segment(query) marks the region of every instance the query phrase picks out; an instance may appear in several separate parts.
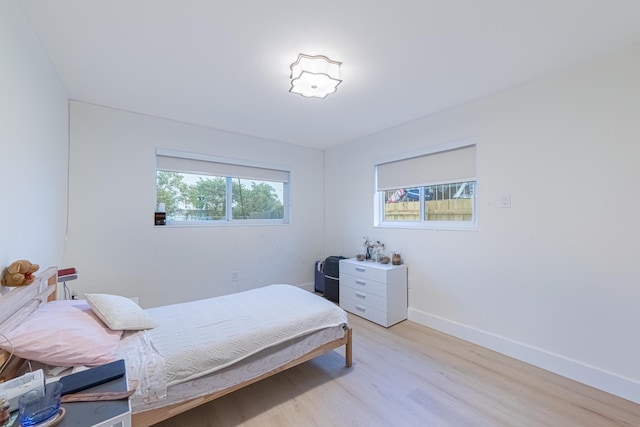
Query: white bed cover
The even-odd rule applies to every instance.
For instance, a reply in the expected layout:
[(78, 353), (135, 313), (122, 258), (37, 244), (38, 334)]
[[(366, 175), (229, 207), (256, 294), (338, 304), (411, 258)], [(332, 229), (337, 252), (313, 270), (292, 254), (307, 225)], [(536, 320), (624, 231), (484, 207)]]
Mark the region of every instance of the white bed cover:
[(291, 285), (277, 284), (225, 296), (159, 307), (145, 310), (159, 323), (156, 328), (127, 337), (121, 346), (120, 356), (126, 359), (129, 379), (138, 378), (141, 386), (137, 401), (150, 402), (164, 398), (168, 386), (192, 380), (222, 369), (266, 349), (295, 338), (328, 328), (347, 325), (347, 314), (334, 304), (314, 294)]

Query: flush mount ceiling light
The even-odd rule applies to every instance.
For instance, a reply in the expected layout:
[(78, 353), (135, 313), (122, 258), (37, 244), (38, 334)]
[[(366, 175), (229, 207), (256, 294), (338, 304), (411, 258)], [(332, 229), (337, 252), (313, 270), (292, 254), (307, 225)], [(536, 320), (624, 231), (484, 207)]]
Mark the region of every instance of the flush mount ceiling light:
[(306, 97), (325, 98), (327, 95), (335, 92), (338, 85), (343, 81), (339, 79), (340, 62), (333, 61), (323, 55), (311, 56), (303, 54), (299, 54), (297, 61), (291, 64), (291, 87), (290, 92), (299, 94)]

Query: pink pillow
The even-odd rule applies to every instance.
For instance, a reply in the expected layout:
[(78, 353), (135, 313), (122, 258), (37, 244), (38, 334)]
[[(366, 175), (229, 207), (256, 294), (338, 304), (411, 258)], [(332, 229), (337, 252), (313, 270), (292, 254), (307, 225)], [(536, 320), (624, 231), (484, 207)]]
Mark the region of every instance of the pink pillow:
[[(114, 331), (106, 327), (102, 322), (92, 311), (85, 300), (64, 300), (51, 302), (42, 305), (23, 322), (6, 335), (13, 346), (13, 353), (22, 358), (56, 366), (70, 366), (85, 365), (90, 366), (101, 365), (115, 360), (115, 354), (123, 331)], [(0, 339), (0, 348), (11, 352), (11, 346), (4, 340)]]

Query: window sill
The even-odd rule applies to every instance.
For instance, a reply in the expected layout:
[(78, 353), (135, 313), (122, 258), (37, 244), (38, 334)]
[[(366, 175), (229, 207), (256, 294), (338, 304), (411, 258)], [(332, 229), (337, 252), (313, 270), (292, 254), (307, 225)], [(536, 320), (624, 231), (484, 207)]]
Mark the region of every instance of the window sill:
[(220, 220), (222, 221), (198, 222), (169, 222), (165, 225), (154, 225), (154, 228), (198, 228), (221, 227), (254, 226), (282, 226), (289, 225), (289, 222), (279, 221), (259, 221), (255, 220), (251, 221), (228, 221)]
[(379, 228), (408, 229), (423, 230), (446, 231), (477, 231), (477, 223), (474, 222), (467, 224), (446, 222), (422, 223), (383, 222), (378, 224), (374, 224), (374, 227)]

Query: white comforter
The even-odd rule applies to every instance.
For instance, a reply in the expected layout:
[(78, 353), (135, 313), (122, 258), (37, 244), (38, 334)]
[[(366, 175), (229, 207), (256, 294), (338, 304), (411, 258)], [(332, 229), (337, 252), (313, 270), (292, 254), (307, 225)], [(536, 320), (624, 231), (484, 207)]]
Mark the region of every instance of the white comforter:
[(148, 309), (148, 313), (158, 322), (159, 326), (146, 332), (147, 338), (163, 359), (167, 386), (197, 378), (223, 368), (271, 346), (326, 328), (348, 324), (346, 313), (334, 304), (318, 296), (291, 285), (271, 285), (249, 291), (208, 299)]

